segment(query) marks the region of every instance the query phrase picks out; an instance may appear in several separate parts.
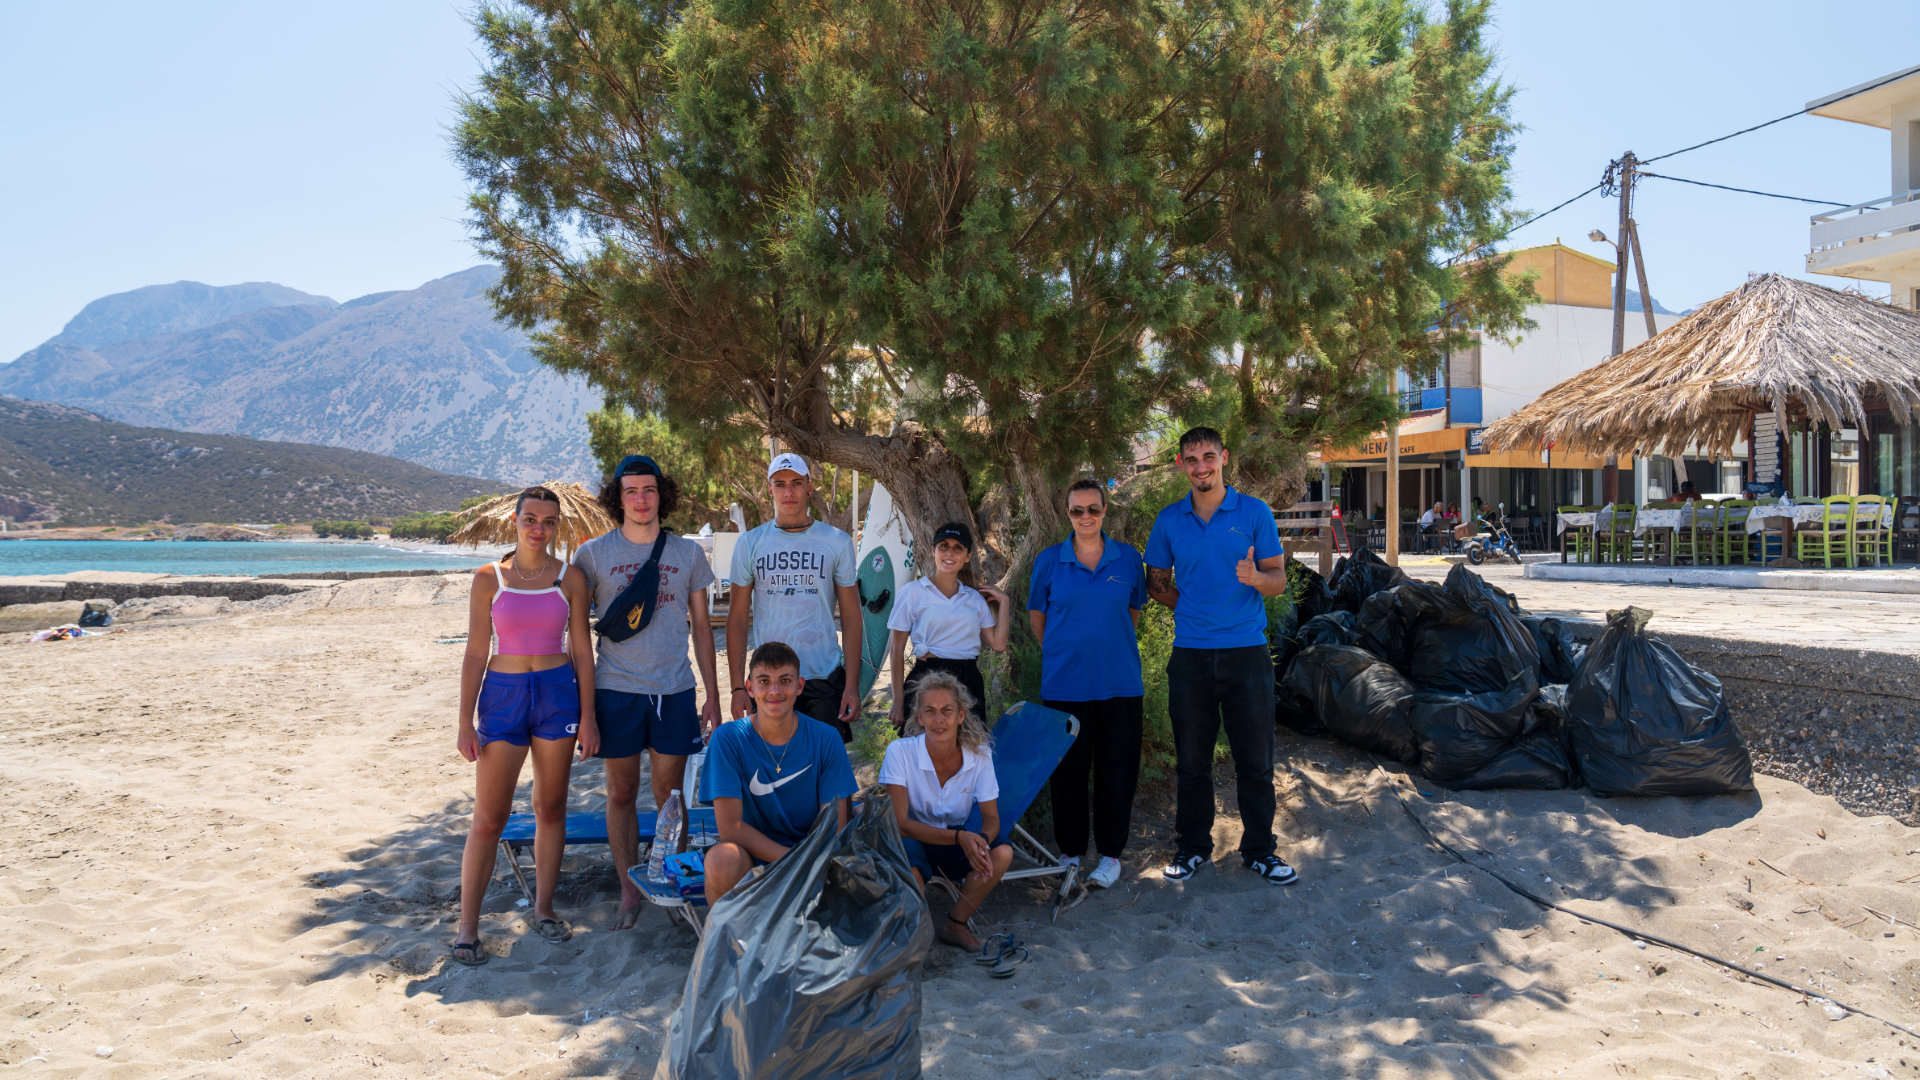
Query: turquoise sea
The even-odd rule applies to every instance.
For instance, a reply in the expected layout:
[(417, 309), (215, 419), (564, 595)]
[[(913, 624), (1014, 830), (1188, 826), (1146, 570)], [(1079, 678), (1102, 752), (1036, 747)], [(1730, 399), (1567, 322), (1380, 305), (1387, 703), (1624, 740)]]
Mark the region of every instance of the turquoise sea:
[(373, 543), (20, 540), (0, 542), (0, 576), (56, 574), (90, 570), (201, 575), (270, 576), (289, 573), (415, 569), (470, 569), (494, 551), (456, 548), (447, 553), (414, 552), (379, 546)]

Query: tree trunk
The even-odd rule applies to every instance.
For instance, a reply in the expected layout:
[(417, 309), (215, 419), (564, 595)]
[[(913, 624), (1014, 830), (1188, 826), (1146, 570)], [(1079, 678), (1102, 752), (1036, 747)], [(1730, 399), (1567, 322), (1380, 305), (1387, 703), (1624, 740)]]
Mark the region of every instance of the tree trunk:
[(919, 561), (926, 559), (931, 550), (933, 533), (943, 522), (961, 521), (979, 536), (964, 467), (938, 438), (913, 421), (903, 421), (886, 435), (869, 435), (832, 428), (814, 431), (789, 422), (780, 424), (775, 433), (785, 444), (812, 459), (854, 469), (886, 488), (899, 509)]

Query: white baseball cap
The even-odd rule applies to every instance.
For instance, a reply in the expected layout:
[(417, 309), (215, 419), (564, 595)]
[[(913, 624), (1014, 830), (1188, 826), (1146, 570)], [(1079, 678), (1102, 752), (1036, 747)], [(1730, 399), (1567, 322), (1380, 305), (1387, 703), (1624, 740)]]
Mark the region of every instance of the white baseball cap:
[(773, 458), (768, 467), (767, 475), (770, 480), (776, 473), (784, 470), (794, 472), (801, 476), (810, 476), (810, 470), (805, 460), (800, 455), (792, 453), (783, 453)]

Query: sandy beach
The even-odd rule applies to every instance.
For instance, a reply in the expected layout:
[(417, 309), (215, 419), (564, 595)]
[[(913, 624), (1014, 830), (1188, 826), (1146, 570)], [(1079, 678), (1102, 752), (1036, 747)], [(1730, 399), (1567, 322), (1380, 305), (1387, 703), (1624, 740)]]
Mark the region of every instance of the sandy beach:
[[(465, 631), (465, 575), (368, 580), (226, 607), (214, 616), (156, 618), (120, 634), (50, 645), (0, 641), (0, 1003), (0, 1064), (19, 1077), (650, 1077), (692, 953), (692, 934), (651, 910), (631, 932), (606, 932), (618, 894), (603, 848), (573, 849), (558, 904), (577, 932), (561, 945), (534, 936), (509, 878), (497, 878), (482, 926), (493, 960), (477, 970), (448, 963), (472, 771), (453, 750), (459, 645), (438, 643)], [(1278, 762), (1282, 854), (1302, 870), (1301, 885), (1273, 889), (1239, 868), (1231, 813), (1217, 826), (1217, 862), (1184, 887), (1161, 882), (1165, 793), (1143, 803), (1123, 882), (1052, 921), (1036, 888), (1001, 889), (983, 915), (1029, 942), (1033, 959), (1004, 983), (939, 945), (924, 972), (923, 1062), (933, 1077), (1205, 1076), (1396, 1077), (1800, 1077), (1920, 1075), (1920, 1040), (1877, 1021), (1539, 907), (1429, 844), (1399, 800), (1473, 861), (1566, 906), (1690, 945), (1902, 1024), (1920, 1024), (1920, 833), (1886, 817), (1859, 817), (1789, 781), (1762, 775), (1757, 796), (1605, 801), (1580, 792), (1445, 793), (1331, 742), (1282, 734)], [(599, 767), (576, 767), (572, 807), (600, 808)]]

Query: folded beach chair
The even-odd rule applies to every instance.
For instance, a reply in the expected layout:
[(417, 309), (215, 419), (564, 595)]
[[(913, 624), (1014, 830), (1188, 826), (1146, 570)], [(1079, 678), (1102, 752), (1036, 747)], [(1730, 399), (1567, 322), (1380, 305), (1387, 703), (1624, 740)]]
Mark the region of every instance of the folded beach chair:
[[(997, 805), (1003, 833), (1014, 851), (1014, 863), (1003, 877), (1002, 882), (1051, 877), (1066, 877), (1069, 868), (1058, 855), (1040, 843), (1018, 823), (1050, 779), (1057, 766), (1076, 739), (1080, 725), (1075, 716), (1031, 702), (1019, 702), (1009, 709), (992, 728), (992, 753), (996, 779), (1000, 789)], [(957, 885), (937, 876), (929, 885), (938, 884), (957, 899)], [(964, 826), (976, 831), (982, 820), (977, 805)]]
[[(521, 862), (522, 855), (533, 847), (535, 834), (535, 819), (532, 813), (511, 814), (499, 842), (506, 864), (524, 896), (531, 903), (534, 892), (527, 877), (533, 866)], [(608, 844), (605, 812), (581, 812), (567, 814), (565, 826), (566, 845), (593, 844)], [(654, 812), (649, 809), (637, 810), (639, 837), (643, 853), (652, 840), (654, 825)]]

